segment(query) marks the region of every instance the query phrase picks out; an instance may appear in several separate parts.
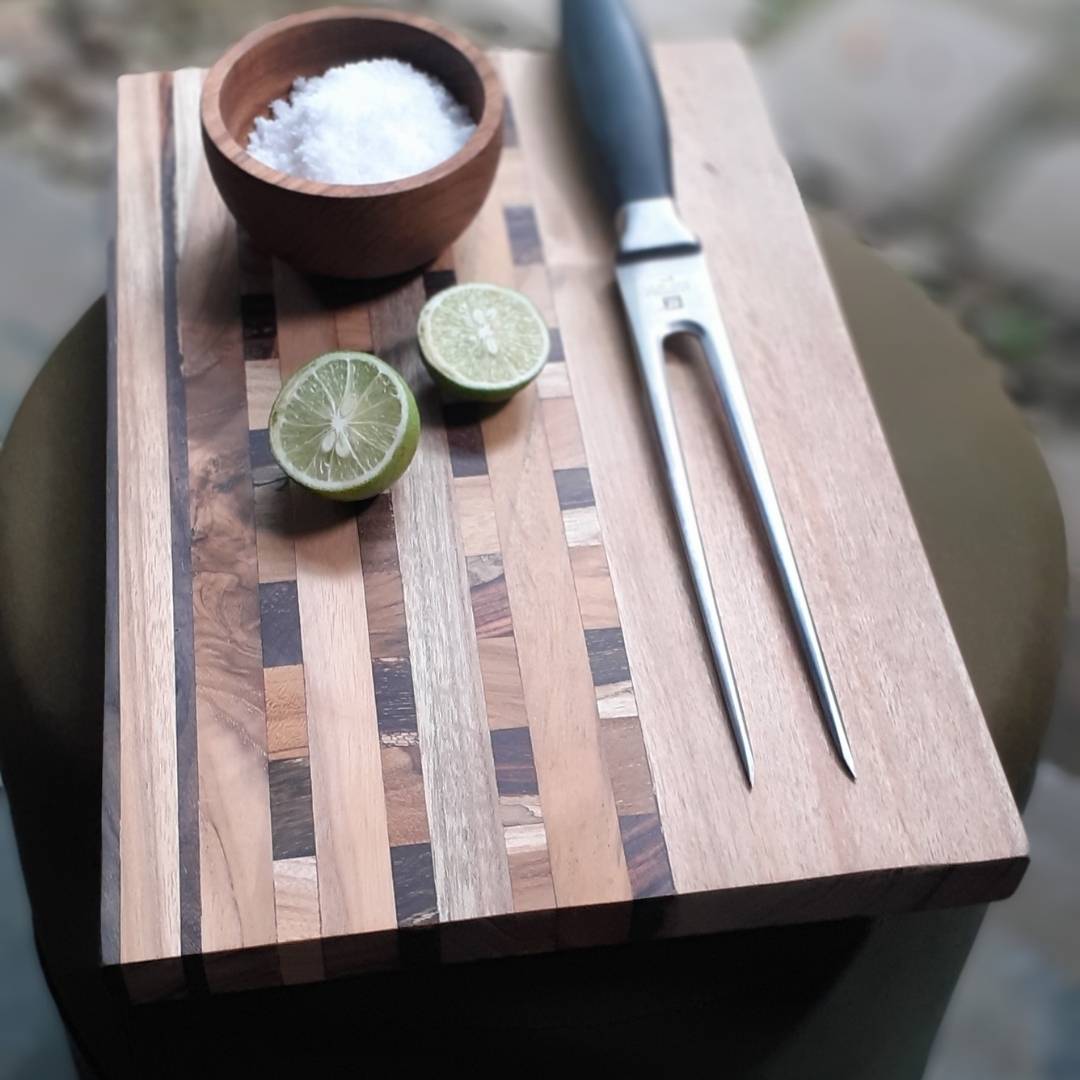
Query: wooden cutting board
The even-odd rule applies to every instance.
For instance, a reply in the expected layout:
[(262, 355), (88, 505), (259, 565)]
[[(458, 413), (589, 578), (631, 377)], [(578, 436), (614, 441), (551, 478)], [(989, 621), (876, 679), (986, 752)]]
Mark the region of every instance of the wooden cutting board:
[[(1025, 839), (797, 192), (772, 136), (744, 56), (728, 42), (660, 47), (657, 58), (673, 131), (680, 206), (703, 241), (851, 736), (860, 778), (852, 783), (835, 759), (699, 372), (683, 359), (669, 364), (697, 504), (758, 762), (757, 786), (747, 790), (710, 673), (614, 292), (608, 220), (590, 195), (552, 57), (511, 52), (498, 58), (514, 114), (493, 194), (467, 235), (423, 274), (386, 286), (307, 281), (239, 236), (204, 166), (198, 131), (199, 70), (121, 79), (111, 379), (108, 696), (105, 713), (102, 942), (104, 964), (121, 967), (134, 998), (303, 981), (380, 968), (989, 900), (1011, 893), (1027, 864)], [(424, 432), (415, 462), (391, 492), (357, 508), (326, 504), (287, 484), (267, 451), (267, 413), (281, 379), (319, 352), (338, 347), (374, 350), (405, 373), (420, 399)], [(413, 327), (426, 296), (455, 280), (501, 281), (529, 294), (551, 324), (555, 354), (535, 385), (495, 412), (444, 404), (419, 363)]]

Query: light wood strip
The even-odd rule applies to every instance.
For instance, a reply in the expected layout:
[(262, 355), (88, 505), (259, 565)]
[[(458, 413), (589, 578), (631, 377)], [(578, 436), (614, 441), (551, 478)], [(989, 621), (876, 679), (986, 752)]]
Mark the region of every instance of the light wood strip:
[(273, 865), (278, 942), (288, 942), (319, 938), (321, 929), (316, 858), (309, 856), (275, 861)]
[(245, 365), (249, 427), (253, 429), (268, 428), (270, 411), (281, 385), (278, 361), (274, 358), (265, 360), (248, 360)]
[[(519, 651), (522, 684), (542, 802), (555, 892), (560, 906), (629, 899), (630, 889), (611, 789), (600, 749), (595, 701), (571, 568), (539, 401), (534, 387), (526, 389), (482, 423), (505, 575)], [(512, 284), (512, 268), (496, 180), (496, 198), (489, 201), (473, 229), (456, 248), (459, 275), (463, 281), (478, 277), (499, 284)]]
[(462, 536), (463, 551), (466, 556), (480, 556), (495, 553), (499, 548), (499, 540), (497, 531), (489, 477), (484, 475), (454, 477), (452, 481), (454, 508)]
[(557, 469), (585, 467), (587, 463), (575, 405), (571, 399), (555, 399), (544, 400), (542, 404), (542, 412), (553, 468)]
[(602, 541), (601, 528), (596, 506), (577, 507), (563, 511), (563, 521), (567, 544), (573, 546), (601, 545)]
[(239, 270), (235, 227), (209, 175), (201, 145), (197, 120), (202, 73), (191, 68), (176, 74), (174, 82), (180, 337), (184, 358), (192, 548), (196, 698), (198, 731), (199, 820), (203, 950), (212, 952), (275, 941), (274, 905), (258, 576), (254, 504), (248, 464), (248, 422), (243, 349), (239, 320)]
[[(441, 410), (419, 356), (415, 338), (416, 317), (424, 302), (423, 282), (417, 279), (371, 304), (373, 340), (379, 355), (396, 366), (417, 390), (423, 426), (416, 458), (393, 490), (401, 575), (413, 672), (417, 722), (424, 763), (424, 778), (439, 915), (442, 920), (478, 917), (512, 910), (512, 899), (487, 730), (487, 721), (465, 564), (465, 550), (456, 521), (449, 449), (440, 420)], [(467, 867), (460, 857), (463, 850), (471, 852)]]
[(568, 398), (572, 395), (567, 372), (566, 365), (562, 363), (550, 363), (544, 367), (536, 381), (537, 389), (541, 398)]
[(619, 626), (619, 616), (604, 549), (600, 546), (572, 547), (570, 554), (576, 591), (583, 625), (586, 630)]
[(493, 730), (527, 726), (528, 719), (524, 703), (516, 644), (513, 636), (478, 640), (479, 657), (489, 725)]
[(169, 477), (165, 383), (160, 151), (164, 134), (160, 76), (124, 76), (118, 83), (118, 167), (126, 176), (116, 250), (118, 513), (118, 602), (120, 705), (120, 891), (121, 961), (141, 961), (180, 954), (179, 853), (176, 765), (176, 727)]
[(307, 749), (307, 721), (303, 665), (287, 665), (263, 669), (265, 694), (268, 749), (272, 755), (291, 751), (293, 756)]
[[(363, 582), (356, 523), (351, 511), (297, 490), (294, 494), (296, 577), (303, 638), (309, 748), (322, 931), (329, 936), (392, 928), (396, 921)], [(333, 314), (322, 308), (309, 283), (285, 266), (275, 261), (275, 284), (278, 309), (278, 341), (283, 379), (316, 355), (338, 346)]]

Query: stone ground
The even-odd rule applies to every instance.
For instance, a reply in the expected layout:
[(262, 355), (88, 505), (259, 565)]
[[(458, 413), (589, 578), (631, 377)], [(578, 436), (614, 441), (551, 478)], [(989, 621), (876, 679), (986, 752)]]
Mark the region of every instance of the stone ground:
[[(889, 259), (956, 314), (998, 362), (1002, 380), (1029, 418), (1059, 486), (1071, 543), (1073, 601), (1080, 599), (1080, 81), (1080, 0), (636, 0), (649, 33), (663, 37), (734, 33), (749, 43), (777, 127), (807, 199), (838, 211)], [(206, 63), (247, 28), (304, 4), (280, 0), (3, 0), (0, 7), (0, 216), (0, 439), (47, 350), (101, 287), (113, 118), (113, 81), (117, 72)], [(1080, 1075), (1080, 844), (1074, 824), (1080, 814), (1080, 743), (1075, 722), (1080, 702), (1080, 622), (1074, 615), (1059, 704), (1027, 822), (1033, 847), (1033, 865), (1017, 897), (991, 911), (945, 1024), (929, 1075), (934, 1080), (1063, 1080)], [(491, 44), (549, 47), (556, 38), (555, 0), (399, 0), (396, 6), (430, 12)]]

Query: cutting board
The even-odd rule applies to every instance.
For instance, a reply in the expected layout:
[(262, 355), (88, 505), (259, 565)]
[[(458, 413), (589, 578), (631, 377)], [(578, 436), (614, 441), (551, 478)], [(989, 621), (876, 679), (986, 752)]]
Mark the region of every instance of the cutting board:
[[(694, 493), (758, 763), (756, 787), (746, 787), (709, 667), (614, 290), (608, 218), (591, 196), (553, 57), (510, 52), (497, 58), (513, 106), (496, 184), (481, 214), (461, 240), (421, 274), (379, 285), (308, 280), (259, 251), (237, 230), (210, 181), (198, 135), (199, 70), (121, 78), (110, 396), (108, 693), (105, 710), (102, 953), (136, 999), (314, 980), (380, 969), (991, 900), (1013, 891), (1026, 865), (1026, 842), (809, 225), (741, 52), (728, 42), (659, 47), (658, 66), (671, 120), (680, 206), (702, 239), (851, 737), (859, 778), (853, 783), (835, 758), (699, 367), (684, 355), (668, 364)], [(415, 387), (424, 427), (416, 460), (392, 490), (364, 505), (333, 506), (290, 485), (268, 454), (267, 414), (281, 380), (317, 354), (336, 347), (376, 351)], [(481, 410), (444, 401), (422, 369), (413, 335), (425, 297), (455, 281), (497, 281), (528, 293), (552, 328), (553, 355), (537, 382), (502, 408)]]

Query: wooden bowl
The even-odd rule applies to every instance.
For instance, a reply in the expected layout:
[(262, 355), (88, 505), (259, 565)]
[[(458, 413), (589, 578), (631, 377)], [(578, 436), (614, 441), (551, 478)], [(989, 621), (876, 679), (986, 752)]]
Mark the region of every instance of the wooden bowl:
[[(304, 271), (350, 278), (380, 277), (408, 271), (433, 259), (460, 235), (479, 210), (491, 186), (501, 148), (504, 94), (487, 56), (463, 38), (426, 18), (378, 10), (332, 7), (282, 18), (246, 36), (219, 59), (206, 77), (201, 104), (203, 141), (211, 173), (226, 205), (257, 245)], [(272, 100), (288, 96), (295, 78), (322, 74), (330, 67), (353, 61), (387, 56), (402, 59), (438, 78), (470, 112), (478, 128), (457, 154), (421, 174), (385, 183), (354, 185), (322, 183), (278, 171), (249, 156), (245, 147), (256, 116), (265, 115)]]

